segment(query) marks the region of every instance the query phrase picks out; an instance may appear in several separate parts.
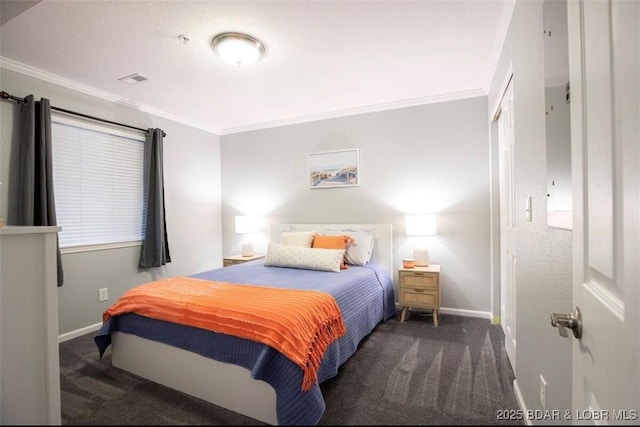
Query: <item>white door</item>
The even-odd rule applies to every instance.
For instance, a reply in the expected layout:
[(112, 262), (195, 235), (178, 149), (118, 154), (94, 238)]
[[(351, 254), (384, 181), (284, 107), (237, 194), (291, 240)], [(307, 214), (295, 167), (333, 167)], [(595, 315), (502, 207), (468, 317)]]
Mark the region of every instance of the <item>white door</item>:
[(501, 323), (505, 336), (505, 347), (514, 372), (516, 368), (516, 288), (515, 283), (516, 253), (515, 236), (516, 232), (515, 215), (514, 156), (514, 130), (513, 103), (514, 99), (513, 92), (513, 79), (511, 78), (504, 93), (499, 110), (498, 123), (500, 206), (500, 235), (501, 295)]
[(573, 299), (582, 316), (582, 335), (580, 340), (568, 335), (573, 341), (572, 417), (574, 422), (603, 424), (640, 423), (640, 364), (638, 347), (640, 332), (639, 254), (640, 226), (640, 200), (639, 170), (640, 164), (639, 101), (640, 57), (638, 51), (639, 44), (640, 2), (636, 1), (568, 1), (573, 172), (574, 192), (574, 240)]

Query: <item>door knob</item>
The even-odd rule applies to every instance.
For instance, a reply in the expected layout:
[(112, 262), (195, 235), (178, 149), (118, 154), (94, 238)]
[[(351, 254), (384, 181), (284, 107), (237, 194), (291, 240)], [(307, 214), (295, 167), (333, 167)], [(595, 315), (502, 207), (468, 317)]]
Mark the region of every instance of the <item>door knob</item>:
[(560, 335), (564, 337), (568, 337), (567, 329), (571, 329), (575, 338), (580, 339), (582, 335), (582, 321), (579, 307), (574, 306), (570, 314), (551, 313), (551, 325), (558, 328)]

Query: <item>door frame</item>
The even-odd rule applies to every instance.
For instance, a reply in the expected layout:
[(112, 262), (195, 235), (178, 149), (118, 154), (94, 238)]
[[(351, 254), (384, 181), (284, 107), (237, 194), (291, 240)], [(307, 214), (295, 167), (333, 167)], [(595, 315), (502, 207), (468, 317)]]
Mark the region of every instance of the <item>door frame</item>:
[[(507, 260), (502, 260), (501, 247), (501, 228), (500, 185), (499, 138), (498, 119), (500, 115), (503, 100), (507, 89), (514, 78), (513, 67), (513, 63), (510, 62), (505, 73), (495, 102), (493, 107), (490, 111), (489, 121), (490, 127), (490, 158), (491, 184), (490, 200), (491, 210), (491, 247), (492, 307), (493, 323), (502, 326), (503, 321), (501, 312), (502, 298), (502, 284), (501, 277), (503, 264)], [(513, 367), (515, 373), (517, 367)]]
[(497, 325), (501, 325), (501, 303), (500, 298), (501, 292), (500, 225), (499, 160), (498, 133), (498, 124), (497, 119), (499, 116), (502, 100), (505, 92), (510, 81), (513, 77), (513, 64), (511, 61), (504, 75), (502, 83), (498, 92), (500, 94), (497, 98), (492, 109), (489, 112), (488, 120), (490, 136), (489, 140), (490, 162), (490, 180), (491, 184), (490, 193), (490, 235), (491, 281), (491, 303), (492, 322)]

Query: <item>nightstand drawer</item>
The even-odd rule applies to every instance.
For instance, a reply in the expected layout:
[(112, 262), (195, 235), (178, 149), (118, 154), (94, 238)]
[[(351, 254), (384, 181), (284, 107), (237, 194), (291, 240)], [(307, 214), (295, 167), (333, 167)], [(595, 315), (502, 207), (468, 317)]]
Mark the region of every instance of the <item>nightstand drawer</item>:
[(402, 288), (400, 301), (403, 305), (419, 307), (432, 308), (438, 308), (439, 296), (438, 292), (424, 291), (409, 289)]
[(438, 275), (433, 273), (407, 272), (400, 272), (400, 280), (401, 286), (407, 286), (417, 288), (433, 289), (436, 290), (438, 289)]

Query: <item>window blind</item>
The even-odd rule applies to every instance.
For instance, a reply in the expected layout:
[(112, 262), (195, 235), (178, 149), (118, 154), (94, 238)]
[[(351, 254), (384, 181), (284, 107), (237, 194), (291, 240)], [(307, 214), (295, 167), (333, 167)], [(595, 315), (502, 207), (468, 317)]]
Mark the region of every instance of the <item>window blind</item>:
[(144, 187), (143, 183), (144, 155), (144, 134), (62, 116), (53, 115), (52, 122), (53, 173), (57, 223), (61, 228), (59, 235), (59, 246), (63, 248), (97, 245), (108, 245), (142, 240), (144, 236)]

